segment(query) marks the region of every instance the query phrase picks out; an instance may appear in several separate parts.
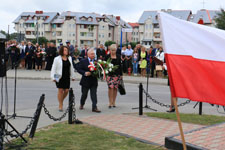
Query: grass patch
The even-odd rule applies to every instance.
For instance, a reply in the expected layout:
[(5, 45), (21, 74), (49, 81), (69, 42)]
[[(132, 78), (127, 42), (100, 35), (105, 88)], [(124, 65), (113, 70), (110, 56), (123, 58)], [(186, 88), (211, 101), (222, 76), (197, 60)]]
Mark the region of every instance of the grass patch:
[[(211, 125), (219, 123), (225, 122), (225, 117), (223, 116), (207, 115), (190, 114), (186, 114), (180, 113), (180, 117), (182, 122), (186, 123), (190, 123), (202, 125)], [(158, 113), (146, 113), (146, 115), (150, 117), (154, 117), (159, 118), (172, 120), (177, 121), (176, 113), (160, 113), (156, 112)]]
[(24, 149), (33, 150), (42, 150), (40, 149), (47, 150), (141, 150), (163, 150), (164, 148), (151, 145), (139, 142), (132, 138), (128, 138), (121, 136), (109, 131), (84, 124), (82, 125), (69, 125), (66, 123), (61, 123), (51, 126), (53, 127), (48, 127), (48, 130), (44, 129), (36, 133), (34, 139), (29, 141), (28, 144), (24, 144), (20, 139), (13, 140), (12, 143), (4, 145), (6, 150), (13, 150), (17, 149), (20, 150)]

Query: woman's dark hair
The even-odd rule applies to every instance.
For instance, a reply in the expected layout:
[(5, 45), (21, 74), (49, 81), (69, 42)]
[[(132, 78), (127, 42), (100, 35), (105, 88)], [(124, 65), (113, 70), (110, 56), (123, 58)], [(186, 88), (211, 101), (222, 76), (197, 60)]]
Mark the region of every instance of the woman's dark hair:
[(64, 49), (65, 48), (67, 48), (68, 52), (68, 55), (66, 56), (69, 56), (69, 50), (67, 46), (61, 46), (59, 50), (59, 55), (63, 56), (64, 54), (63, 55)]

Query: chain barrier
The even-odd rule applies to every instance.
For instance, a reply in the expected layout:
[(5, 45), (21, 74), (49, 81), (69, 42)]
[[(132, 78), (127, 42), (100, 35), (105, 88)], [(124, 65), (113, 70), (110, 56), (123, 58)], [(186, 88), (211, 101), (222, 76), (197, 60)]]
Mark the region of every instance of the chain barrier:
[(38, 110), (42, 108), (39, 108), (42, 106), (38, 106), (38, 107), (34, 114), (29, 123), (25, 129), (25, 130), (18, 134), (15, 134), (11, 133), (15, 130), (9, 131), (8, 132), (5, 128), (5, 132), (6, 134), (4, 135), (9, 136), (12, 138), (19, 138), (17, 137), (22, 136), (27, 133), (27, 132), (32, 126), (34, 122), (36, 117), (37, 117), (38, 111)]
[(75, 105), (76, 105), (75, 101), (75, 97), (73, 93), (72, 96), (73, 104), (72, 102), (73, 115), (73, 121), (77, 120), (76, 115), (76, 110)]
[(51, 119), (55, 121), (60, 121), (64, 118), (65, 118), (67, 114), (69, 111), (69, 105), (63, 115), (57, 118), (51, 115), (49, 111), (46, 107), (44, 103), (43, 105), (44, 111), (47, 116)]
[[(162, 107), (170, 108), (172, 106), (168, 104), (165, 104), (156, 100), (152, 98), (150, 94), (146, 92), (144, 88), (143, 89), (144, 94), (146, 94), (147, 98), (148, 98), (153, 101), (153, 103), (160, 105)], [(178, 107), (183, 106), (191, 102), (189, 101), (191, 100), (188, 100), (178, 105)]]

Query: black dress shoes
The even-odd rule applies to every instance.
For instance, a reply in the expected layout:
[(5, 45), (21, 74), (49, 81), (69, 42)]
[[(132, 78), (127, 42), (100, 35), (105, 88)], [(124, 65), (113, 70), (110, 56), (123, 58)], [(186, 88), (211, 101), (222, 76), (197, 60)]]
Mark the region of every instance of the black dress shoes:
[(100, 113), (101, 111), (96, 108), (91, 110), (93, 111), (92, 112)]
[(175, 108), (170, 109), (172, 110), (167, 110), (168, 114), (169, 113), (175, 112)]

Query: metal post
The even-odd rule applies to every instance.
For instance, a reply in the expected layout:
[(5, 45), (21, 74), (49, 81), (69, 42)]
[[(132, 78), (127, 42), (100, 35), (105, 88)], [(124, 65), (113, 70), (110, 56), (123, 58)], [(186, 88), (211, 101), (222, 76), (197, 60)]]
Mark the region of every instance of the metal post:
[(202, 115), (202, 102), (199, 102), (199, 115)]
[(37, 114), (36, 113), (35, 119), (30, 132), (29, 138), (33, 138), (36, 130), (39, 119), (41, 112), (45, 97), (44, 93), (40, 98), (36, 112)]
[(120, 46), (121, 51), (122, 49), (122, 26), (121, 28), (121, 33)]
[(139, 88), (139, 115), (143, 115), (143, 87), (142, 83), (140, 83)]
[(73, 105), (72, 107), (73, 103), (73, 95), (74, 97), (72, 88), (70, 88), (69, 93), (69, 107), (68, 120), (68, 124), (72, 124), (73, 122)]
[(3, 115), (1, 113), (0, 126), (0, 150), (3, 150), (4, 137), (5, 123), (5, 119)]

